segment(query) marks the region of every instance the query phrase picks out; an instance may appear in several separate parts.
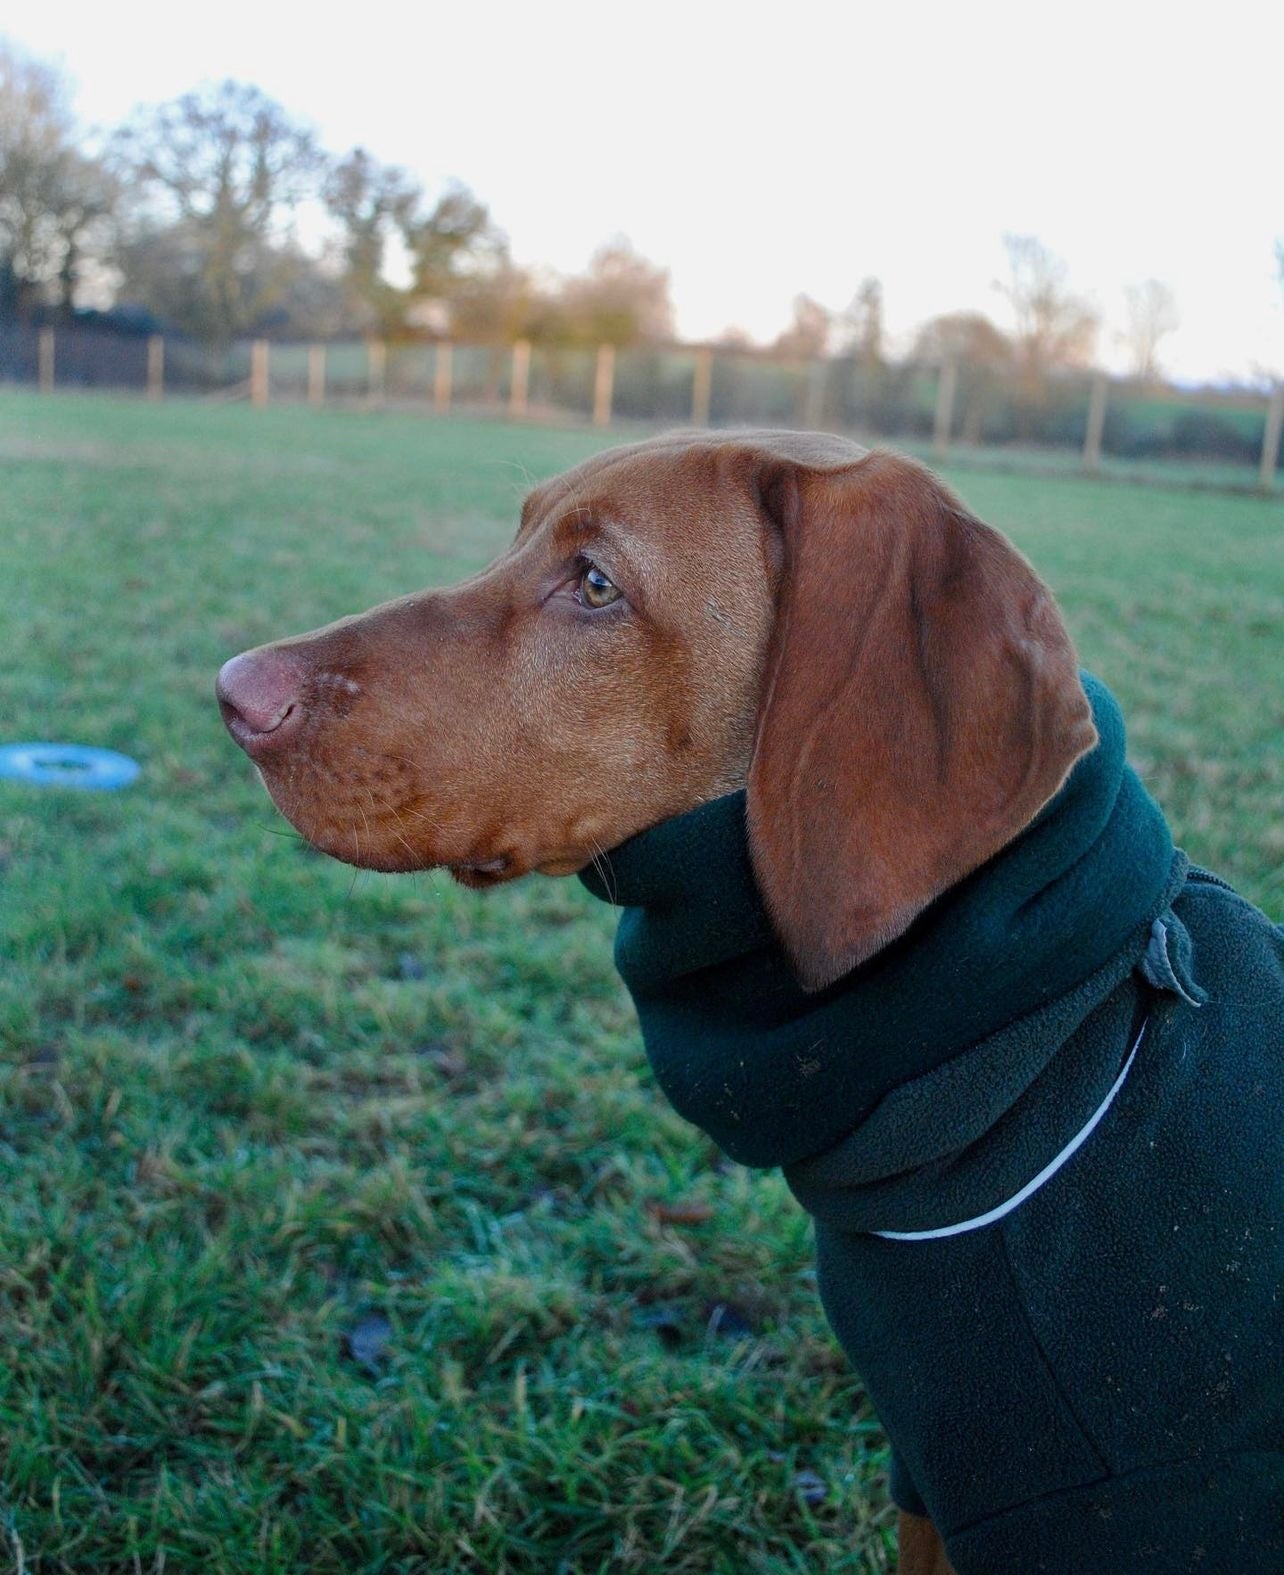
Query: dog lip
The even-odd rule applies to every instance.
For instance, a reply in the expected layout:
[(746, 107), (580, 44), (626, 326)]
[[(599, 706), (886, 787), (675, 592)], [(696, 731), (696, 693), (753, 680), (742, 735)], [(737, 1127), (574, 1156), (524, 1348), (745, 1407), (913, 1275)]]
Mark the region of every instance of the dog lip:
[(502, 855), (488, 860), (477, 860), (461, 861), (448, 866), (452, 872), (457, 871), (464, 871), (476, 874), (495, 874), (502, 873), (509, 865), (511, 861), (507, 856)]
[(444, 866), (452, 879), (469, 889), (484, 890), (501, 883), (524, 871), (515, 859), (509, 856), (499, 856), (491, 859), (453, 862)]

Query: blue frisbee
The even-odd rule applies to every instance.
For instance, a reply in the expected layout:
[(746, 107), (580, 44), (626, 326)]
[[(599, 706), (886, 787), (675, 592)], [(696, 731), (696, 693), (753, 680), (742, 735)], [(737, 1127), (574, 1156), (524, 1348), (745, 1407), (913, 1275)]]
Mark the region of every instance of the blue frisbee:
[(0, 778), (7, 778), (37, 785), (99, 790), (119, 789), (134, 781), (140, 770), (138, 763), (129, 757), (111, 750), (71, 744), (37, 743), (0, 745)]

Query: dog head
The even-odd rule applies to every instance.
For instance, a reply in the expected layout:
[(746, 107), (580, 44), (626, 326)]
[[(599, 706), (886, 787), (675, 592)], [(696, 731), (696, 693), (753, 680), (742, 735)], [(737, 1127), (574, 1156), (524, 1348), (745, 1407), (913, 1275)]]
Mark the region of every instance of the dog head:
[(821, 988), (899, 934), (934, 897), (992, 856), (1033, 818), (1096, 738), (1071, 642), (1049, 592), (1016, 550), (915, 462), (814, 433), (677, 434), (600, 454), (529, 495), (514, 544), (485, 571), (453, 589), (426, 591), (232, 659), (219, 676), (223, 715), (283, 812), (319, 848), (351, 863), (393, 871), (446, 865), (461, 882), (481, 887), (534, 870), (569, 874), (640, 830), (745, 785), (752, 859), (767, 908), (804, 984)]

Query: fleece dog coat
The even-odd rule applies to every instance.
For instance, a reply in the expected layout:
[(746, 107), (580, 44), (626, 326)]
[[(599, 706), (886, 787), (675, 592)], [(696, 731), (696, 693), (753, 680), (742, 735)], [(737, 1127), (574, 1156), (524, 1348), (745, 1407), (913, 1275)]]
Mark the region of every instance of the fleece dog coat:
[(902, 937), (825, 991), (809, 996), (794, 981), (752, 880), (742, 792), (708, 804), (635, 837), (582, 877), (591, 891), (622, 906), (615, 960), (636, 1004), (651, 1065), (673, 1105), (739, 1162), (778, 1167), (816, 1223), (819, 1287), (830, 1323), (866, 1385), (893, 1447), (893, 1494), (902, 1507), (931, 1516), (960, 1575), (1281, 1574), (1284, 1570), (1284, 933), (1218, 879), (1191, 869), (1125, 757), (1122, 718), (1105, 688), (1084, 678), (1101, 739), (1031, 826), (993, 860), (934, 902)]

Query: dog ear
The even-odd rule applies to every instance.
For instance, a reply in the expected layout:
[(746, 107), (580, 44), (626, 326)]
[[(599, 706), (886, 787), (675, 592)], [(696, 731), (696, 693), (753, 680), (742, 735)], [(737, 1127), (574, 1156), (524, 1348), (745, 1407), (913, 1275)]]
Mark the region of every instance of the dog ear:
[(755, 481), (780, 565), (777, 617), (768, 659), (748, 789), (749, 837), (755, 875), (780, 938), (805, 988), (822, 989), (898, 936), (936, 896), (986, 861), (1028, 824), (1097, 739), (1073, 646), (1050, 592), (1003, 536), (977, 520), (945, 486), (915, 462), (885, 453), (817, 465), (763, 452)]

